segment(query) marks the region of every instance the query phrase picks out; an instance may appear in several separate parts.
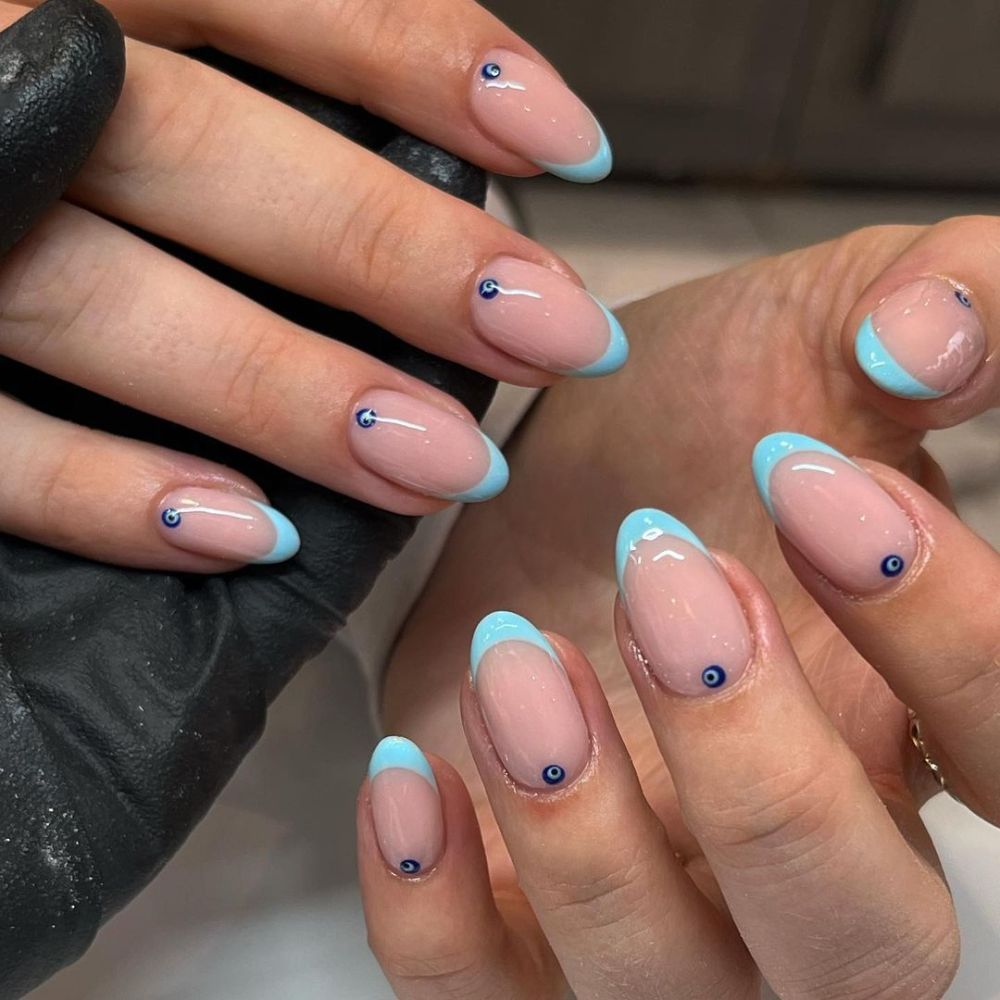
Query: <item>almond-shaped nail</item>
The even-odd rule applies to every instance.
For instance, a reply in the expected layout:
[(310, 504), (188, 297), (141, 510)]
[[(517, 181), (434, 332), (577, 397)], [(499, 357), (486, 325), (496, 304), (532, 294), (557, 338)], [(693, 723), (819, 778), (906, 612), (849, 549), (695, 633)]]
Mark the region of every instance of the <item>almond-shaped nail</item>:
[(164, 540), (181, 549), (210, 557), (259, 564), (283, 562), (296, 554), (300, 546), (299, 535), (293, 524), (283, 514), (266, 504), (251, 499), (209, 488), (193, 487), (173, 490), (162, 498), (156, 509), (156, 526)]
[(621, 325), (608, 309), (584, 289), (548, 268), (505, 256), (492, 260), (476, 278), (471, 305), (473, 326), (482, 337), (506, 353), (552, 372), (584, 377), (594, 377), (609, 374), (621, 368), (628, 356), (628, 343)]
[(753, 652), (749, 629), (739, 603), (722, 572), (699, 538), (679, 520), (657, 509), (640, 509), (627, 516), (620, 526), (616, 548), (616, 571), (622, 599), (635, 639), (650, 671), (667, 688), (682, 695), (706, 695), (735, 684), (747, 669)]
[(534, 790), (552, 790), (568, 786), (582, 773), (590, 757), (590, 733), (568, 677), (552, 645), (528, 620), (511, 612), (501, 611), (486, 616), (475, 630), (471, 651), (471, 669), (475, 691), (492, 743), (507, 772), (520, 784)]
[(909, 517), (865, 471), (825, 443), (797, 433), (781, 432), (763, 438), (754, 449), (753, 472), (762, 501), (781, 532), (830, 582), (848, 593), (862, 595), (880, 590), (896, 583), (913, 562), (918, 550), (917, 536)]
[(581, 183), (601, 181), (611, 171), (612, 155), (606, 136), (593, 114), (552, 71), (525, 57), (503, 49), (488, 51), (475, 67), (471, 90), (471, 110), (480, 127), (499, 144), (560, 178)]
[(460, 502), (482, 502), (500, 493), (508, 481), (508, 467), (499, 448), (474, 425), (429, 403), (392, 390), (372, 390), (362, 396), (355, 406), (349, 431), (349, 445), (356, 459), (369, 470), (425, 495)]
[(412, 877), (428, 872), (441, 857), (444, 840), (443, 816), (436, 779), (426, 757), (414, 743), (402, 737), (388, 736), (378, 744), (372, 756), (368, 772), (373, 823), (381, 854), (389, 867), (401, 875)]
[(873, 382), (888, 393), (909, 399), (932, 399), (948, 394), (967, 382), (985, 356), (987, 342), (985, 332), (968, 289), (939, 277), (928, 277), (904, 286), (882, 301), (862, 323), (855, 340), (855, 355), (860, 367)]

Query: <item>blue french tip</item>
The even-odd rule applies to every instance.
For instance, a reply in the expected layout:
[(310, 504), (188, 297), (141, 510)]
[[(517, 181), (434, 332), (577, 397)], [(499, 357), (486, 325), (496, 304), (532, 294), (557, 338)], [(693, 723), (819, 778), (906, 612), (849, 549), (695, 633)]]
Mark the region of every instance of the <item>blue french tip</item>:
[(916, 399), (927, 399), (938, 398), (945, 394), (924, 384), (904, 369), (884, 346), (874, 328), (870, 313), (862, 322), (855, 339), (855, 356), (860, 368), (872, 382), (887, 392), (898, 397)]
[(595, 183), (601, 181), (610, 174), (613, 163), (611, 148), (603, 129), (597, 122), (600, 138), (598, 151), (590, 159), (579, 164), (559, 164), (542, 161), (535, 161), (537, 166), (562, 179), (577, 183)]
[(614, 373), (623, 367), (629, 355), (629, 344), (623, 328), (615, 316), (601, 303), (595, 299), (607, 319), (609, 331), (609, 344), (604, 354), (598, 360), (583, 368), (575, 370), (571, 374), (577, 377), (598, 377)]
[(276, 531), (276, 541), (269, 553), (253, 561), (259, 564), (271, 564), (283, 562), (293, 557), (299, 551), (301, 543), (298, 531), (287, 517), (272, 507), (255, 500), (250, 500), (268, 519)]
[(770, 479), (775, 466), (783, 459), (794, 452), (807, 451), (824, 453), (852, 465), (855, 464), (840, 452), (821, 441), (795, 432), (778, 432), (766, 436), (759, 441), (753, 451), (752, 466), (755, 482), (761, 498), (770, 516), (774, 519), (774, 512), (770, 492)]
[(489, 452), (489, 466), (486, 473), (476, 486), (462, 493), (453, 495), (448, 499), (463, 503), (486, 501), (498, 495), (507, 485), (509, 478), (509, 468), (503, 455), (494, 442), (484, 435), (482, 436)]
[(635, 510), (624, 518), (619, 528), (616, 544), (616, 572), (619, 589), (624, 595), (624, 575), (629, 557), (641, 540), (653, 541), (665, 535), (676, 537), (693, 545), (707, 555), (708, 551), (698, 536), (680, 520), (661, 510), (649, 508)]
[(490, 648), (502, 642), (516, 640), (530, 643), (544, 650), (558, 663), (559, 661), (554, 649), (542, 633), (527, 619), (515, 613), (507, 611), (496, 611), (485, 616), (475, 629), (472, 640), (470, 654), (470, 668), (474, 682), (482, 658)]
[(416, 744), (406, 738), (398, 736), (387, 736), (380, 741), (373, 752), (368, 769), (368, 777), (371, 781), (379, 773), (390, 768), (402, 768), (421, 774), (436, 790), (437, 786), (433, 771), (425, 756)]

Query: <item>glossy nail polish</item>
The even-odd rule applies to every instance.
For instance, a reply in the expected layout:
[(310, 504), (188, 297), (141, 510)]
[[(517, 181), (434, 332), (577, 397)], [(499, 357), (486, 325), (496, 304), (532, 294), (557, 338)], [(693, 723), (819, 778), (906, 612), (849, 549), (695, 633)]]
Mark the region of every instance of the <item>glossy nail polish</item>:
[(372, 756), (368, 772), (373, 823), (380, 851), (388, 866), (400, 875), (414, 877), (428, 872), (440, 860), (444, 839), (443, 817), (436, 780), (427, 759), (414, 743), (402, 737), (388, 736), (378, 744)]
[(521, 785), (541, 791), (550, 791), (568, 786), (582, 773), (590, 757), (590, 733), (572, 687), (552, 645), (529, 621), (513, 613), (500, 611), (486, 616), (475, 630), (471, 651), (471, 670), (476, 694), (495, 750), (508, 773)]
[(504, 352), (549, 371), (576, 376), (593, 377), (612, 373), (622, 367), (628, 357), (628, 344), (623, 330), (614, 315), (585, 290), (552, 270), (511, 257), (498, 257), (489, 263), (475, 281), (471, 306), (473, 326), (483, 338)]
[(176, 489), (164, 496), (156, 509), (156, 526), (164, 540), (179, 548), (206, 556), (249, 563), (277, 563), (289, 559), (298, 552), (300, 545), (299, 535), (294, 526), (283, 514), (266, 504), (244, 497), (209, 488), (193, 487)]
[(917, 553), (917, 535), (909, 518), (882, 488), (862, 469), (823, 442), (795, 433), (783, 432), (764, 437), (754, 449), (753, 470), (760, 496), (779, 529), (819, 572), (845, 592), (860, 595), (878, 591), (896, 583), (913, 563)]
[(475, 425), (429, 403), (392, 390), (373, 390), (363, 395), (354, 407), (349, 432), (349, 445), (356, 459), (369, 470), (425, 495), (460, 502), (484, 501), (501, 492), (508, 480), (507, 464), (499, 450)]
[(752, 640), (740, 605), (718, 566), (698, 537), (678, 519), (656, 509), (639, 509), (627, 516), (619, 528), (616, 550), (616, 570), (622, 600), (637, 644), (651, 673), (667, 688), (682, 695), (705, 695), (732, 687), (747, 670), (752, 654)]
[(941, 278), (931, 276), (909, 284), (890, 295), (862, 322), (855, 341), (855, 355), (861, 369), (880, 388), (899, 397), (915, 399), (937, 398), (957, 389), (969, 379), (984, 357), (986, 346), (986, 336), (968, 289)]
[(548, 69), (525, 57), (504, 49), (495, 49), (485, 54), (474, 70), (471, 94), (472, 112), (480, 127), (499, 144), (558, 177), (580, 183), (590, 183), (602, 180), (611, 171), (612, 157), (607, 138), (594, 116), (561, 80)]

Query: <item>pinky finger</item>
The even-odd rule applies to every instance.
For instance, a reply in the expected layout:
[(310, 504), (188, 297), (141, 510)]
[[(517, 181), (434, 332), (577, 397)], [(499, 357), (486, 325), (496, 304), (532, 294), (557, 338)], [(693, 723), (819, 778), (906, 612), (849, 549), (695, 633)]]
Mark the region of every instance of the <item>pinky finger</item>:
[(135, 567), (204, 573), (224, 571), (246, 563), (278, 563), (297, 553), (299, 534), (289, 520), (269, 505), (259, 487), (229, 468), (164, 448), (95, 431), (41, 413), (12, 398), (0, 394), (0, 454), (5, 455), (4, 474), (0, 478), (0, 531), (100, 561)]
[(495, 904), (476, 816), (468, 792), (454, 768), (437, 758), (433, 766), (412, 741), (395, 736), (383, 739), (376, 748), (358, 800), (357, 825), (359, 872), (370, 947), (400, 1000), (439, 1000), (443, 995), (458, 1000), (547, 996), (540, 986), (541, 971), (536, 961), (519, 949)]

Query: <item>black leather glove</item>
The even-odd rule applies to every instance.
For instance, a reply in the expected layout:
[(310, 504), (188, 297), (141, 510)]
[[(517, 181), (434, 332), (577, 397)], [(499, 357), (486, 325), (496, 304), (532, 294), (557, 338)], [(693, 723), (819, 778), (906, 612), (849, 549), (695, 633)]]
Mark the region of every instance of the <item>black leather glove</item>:
[[(148, 883), (190, 832), (260, 735), (269, 704), (302, 663), (326, 644), (412, 533), (415, 521), (341, 497), (233, 449), (0, 358), (0, 390), (66, 419), (163, 444), (231, 465), (250, 475), (297, 525), (303, 542), (299, 556), (282, 565), (249, 568), (221, 577), (180, 576), (112, 568), (0, 534), (0, 997), (18, 997), (83, 953), (100, 925)], [(50, 0), (0, 37), (0, 170), (3, 178), (0, 241), (5, 251), (62, 190), (89, 150), (113, 105), (122, 79), (123, 50), (116, 24), (93, 0)], [(354, 344), (446, 390), (481, 416), (492, 394), (493, 382), (450, 363), (426, 355), (359, 319), (263, 284), (175, 246), (168, 249), (297, 323)], [(277, 97), (441, 188), (481, 205), (486, 180), (479, 171), (375, 118), (215, 53), (197, 56)]]

